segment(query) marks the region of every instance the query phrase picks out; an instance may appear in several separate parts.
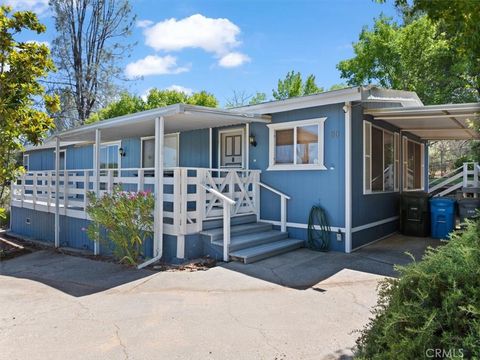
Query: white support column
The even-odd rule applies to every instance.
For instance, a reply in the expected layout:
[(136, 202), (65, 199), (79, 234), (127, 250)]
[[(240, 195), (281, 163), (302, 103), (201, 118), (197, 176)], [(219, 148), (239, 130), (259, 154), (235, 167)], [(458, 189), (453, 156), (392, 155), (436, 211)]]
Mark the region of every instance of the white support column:
[(164, 117), (155, 118), (155, 192), (154, 224), (153, 256), (154, 258), (161, 257), (163, 248), (163, 176), (164, 172), (163, 169), (164, 147)]
[(209, 128), (209, 168), (211, 169), (213, 166), (213, 132), (212, 128)]
[(345, 113), (345, 205), (345, 252), (349, 254), (352, 250), (352, 172), (351, 170), (352, 162), (351, 158), (352, 154), (351, 144), (352, 140), (351, 134), (352, 118), (352, 109), (351, 102), (346, 102), (344, 107)]
[[(99, 197), (100, 193), (100, 157), (101, 135), (101, 130), (96, 128), (95, 135), (95, 142), (94, 165), (94, 191), (96, 196)], [(100, 252), (99, 242), (95, 240), (94, 245), (94, 255), (98, 255)]]
[(251, 124), (247, 123), (245, 125), (245, 133), (246, 131), (245, 138), (245, 169), (248, 170), (249, 168), (249, 150), (250, 142), (249, 144), (250, 130), (250, 125)]
[(57, 135), (55, 138), (55, 227), (54, 231), (55, 237), (55, 241), (54, 243), (56, 248), (58, 248), (60, 244), (60, 239), (59, 235), (60, 235), (59, 229), (60, 225), (59, 226), (60, 221), (59, 214), (59, 187), (60, 189), (59, 182), (60, 154), (60, 141)]
[(227, 201), (223, 201), (223, 238), (224, 236), (223, 243), (223, 258), (224, 262), (228, 262), (229, 260), (229, 252), (231, 232), (230, 226), (231, 218), (231, 205)]

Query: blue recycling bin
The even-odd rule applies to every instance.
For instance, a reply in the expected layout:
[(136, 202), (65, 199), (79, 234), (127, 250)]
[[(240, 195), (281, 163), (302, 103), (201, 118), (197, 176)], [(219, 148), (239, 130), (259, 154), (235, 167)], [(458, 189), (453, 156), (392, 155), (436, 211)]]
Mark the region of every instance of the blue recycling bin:
[(438, 197), (430, 199), (431, 225), (431, 234), (432, 238), (445, 239), (448, 237), (449, 233), (453, 231), (455, 227), (455, 206), (456, 200), (449, 198)]

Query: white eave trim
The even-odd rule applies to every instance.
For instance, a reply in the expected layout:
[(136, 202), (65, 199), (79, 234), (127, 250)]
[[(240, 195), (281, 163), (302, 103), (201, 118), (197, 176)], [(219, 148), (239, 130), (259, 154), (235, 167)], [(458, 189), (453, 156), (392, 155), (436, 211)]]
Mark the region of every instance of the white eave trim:
[(243, 113), (252, 113), (267, 114), (288, 111), (302, 108), (306, 108), (332, 104), (339, 103), (344, 103), (347, 101), (360, 101), (362, 98), (362, 90), (359, 86), (353, 88), (349, 88), (337, 90), (311, 95), (298, 97), (275, 101), (267, 102), (255, 105), (251, 105), (232, 109), (231, 111), (239, 111)]

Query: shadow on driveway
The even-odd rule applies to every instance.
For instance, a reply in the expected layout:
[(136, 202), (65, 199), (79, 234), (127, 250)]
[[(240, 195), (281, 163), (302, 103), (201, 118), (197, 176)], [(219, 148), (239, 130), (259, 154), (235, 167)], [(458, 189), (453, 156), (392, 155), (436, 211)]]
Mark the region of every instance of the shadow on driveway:
[[(303, 290), (311, 288), (320, 292), (325, 290), (314, 285), (346, 269), (384, 276), (396, 276), (395, 264), (405, 265), (413, 260), (405, 252), (411, 252), (417, 260), (421, 258), (428, 246), (434, 247), (439, 245), (440, 241), (427, 238), (417, 238), (395, 235), (386, 239), (365, 247), (350, 254), (335, 252), (325, 253), (302, 249), (277, 256), (255, 263), (246, 265), (236, 262), (221, 264), (223, 268), (237, 272), (272, 283), (291, 288)], [(137, 280), (147, 277), (156, 273), (147, 269), (139, 270), (122, 266), (117, 264), (99, 261), (42, 250), (38, 251), (9, 260), (0, 262), (0, 275), (26, 279), (40, 282), (75, 297), (80, 297), (100, 292)]]
[[(420, 260), (428, 247), (436, 247), (442, 243), (437, 239), (409, 237), (397, 234), (387, 238), (348, 254), (337, 252), (318, 252), (307, 249), (301, 249), (251, 264), (246, 265), (238, 262), (231, 262), (222, 266), (228, 269), (283, 286), (303, 290), (307, 289), (343, 270), (347, 269), (384, 276), (397, 277), (394, 265), (405, 265), (412, 262), (412, 258), (405, 252), (412, 254), (416, 260)], [(314, 287), (313, 290), (322, 291), (322, 289)]]
[(6, 261), (0, 261), (0, 275), (22, 278), (40, 282), (75, 297), (81, 297), (99, 292), (152, 275), (154, 272), (147, 270), (139, 270), (112, 263), (91, 260), (85, 258), (57, 253), (50, 250), (41, 250)]

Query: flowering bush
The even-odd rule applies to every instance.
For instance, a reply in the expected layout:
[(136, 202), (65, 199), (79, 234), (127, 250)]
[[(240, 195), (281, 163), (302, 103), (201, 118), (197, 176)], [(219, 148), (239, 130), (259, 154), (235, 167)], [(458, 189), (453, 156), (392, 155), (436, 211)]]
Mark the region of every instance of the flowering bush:
[(141, 257), (145, 257), (142, 251), (142, 245), (147, 237), (152, 235), (153, 229), (154, 196), (149, 192), (130, 192), (122, 191), (121, 185), (115, 186), (111, 194), (106, 194), (98, 198), (93, 192), (88, 193), (89, 204), (86, 210), (92, 221), (86, 231), (90, 239), (94, 241), (98, 241), (105, 244), (113, 244), (113, 255), (121, 262), (126, 262), (130, 264), (136, 264)]

